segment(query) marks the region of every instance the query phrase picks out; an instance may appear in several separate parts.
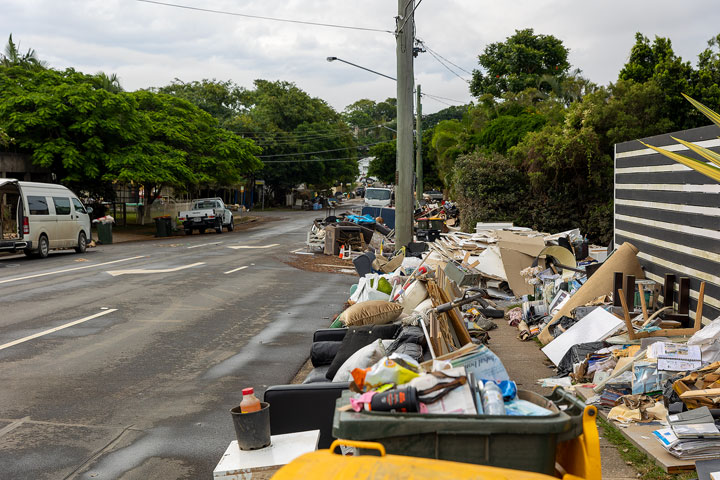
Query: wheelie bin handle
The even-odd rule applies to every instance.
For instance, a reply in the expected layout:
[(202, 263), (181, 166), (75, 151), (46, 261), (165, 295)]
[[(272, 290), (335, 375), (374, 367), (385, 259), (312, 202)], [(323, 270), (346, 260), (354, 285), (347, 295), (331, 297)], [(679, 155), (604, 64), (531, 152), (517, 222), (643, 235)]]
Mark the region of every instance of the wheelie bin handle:
[(363, 441), (359, 441), (340, 439), (335, 439), (329, 448), (329, 452), (334, 452), (337, 447), (342, 446), (352, 447), (364, 449), (373, 449), (379, 451), (381, 457), (385, 457), (386, 453), (385, 447), (380, 443), (376, 442)]

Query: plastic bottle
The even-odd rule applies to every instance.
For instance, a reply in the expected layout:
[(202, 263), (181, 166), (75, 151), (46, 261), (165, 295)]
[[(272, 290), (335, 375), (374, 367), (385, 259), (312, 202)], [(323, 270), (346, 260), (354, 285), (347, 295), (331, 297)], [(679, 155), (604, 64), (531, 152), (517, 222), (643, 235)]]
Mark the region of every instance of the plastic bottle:
[(506, 413), (501, 390), (495, 382), (491, 381), (485, 381), (483, 386), (482, 395), (482, 403), (485, 416), (486, 415), (505, 415)]
[(259, 411), (261, 407), (259, 399), (254, 395), (254, 388), (246, 388), (242, 390), (243, 398), (240, 404), (241, 413), (249, 413)]

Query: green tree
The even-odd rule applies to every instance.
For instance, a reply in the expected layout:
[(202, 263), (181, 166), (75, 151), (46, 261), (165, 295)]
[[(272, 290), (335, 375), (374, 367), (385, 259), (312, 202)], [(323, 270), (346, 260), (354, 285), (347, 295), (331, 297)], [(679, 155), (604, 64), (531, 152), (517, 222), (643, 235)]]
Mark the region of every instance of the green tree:
[(397, 124), (396, 119), (396, 100), (393, 98), (389, 98), (384, 101), (377, 103), (372, 100), (366, 99), (361, 99), (346, 107), (341, 116), (356, 133), (358, 144), (367, 144), (388, 141), (394, 139)]
[(505, 157), (496, 153), (488, 154), (477, 152), (458, 157), (453, 173), (455, 198), (461, 211), (461, 228), (466, 231), (474, 231), (476, 222), (509, 221), (522, 225), (528, 225), (527, 217), (529, 213), (528, 200), (529, 181), (526, 175)]
[(280, 81), (255, 80), (253, 90), (243, 90), (240, 94), (243, 111), (225, 126), (256, 140), (257, 144), (263, 148), (261, 159), (268, 162), (259, 174), (277, 196), (300, 184), (311, 181), (323, 186), (330, 185), (348, 179), (350, 170), (355, 178), (358, 172), (357, 165), (358, 147), (348, 126), (337, 113), (323, 100), (311, 97), (292, 83)]
[(567, 59), (569, 50), (563, 45), (562, 41), (551, 35), (535, 34), (532, 28), (521, 30), (516, 30), (514, 35), (507, 38), (505, 42), (492, 43), (485, 48), (483, 54), (479, 55), (479, 62), (485, 73), (479, 70), (474, 70), (470, 90), (474, 96), (479, 97), (486, 93), (498, 97), (507, 92), (520, 92), (528, 88), (536, 87), (543, 91), (550, 91), (550, 86), (539, 81), (544, 76), (562, 77), (566, 75), (570, 67)]
[(370, 162), (368, 170), (368, 175), (374, 177), (387, 184), (395, 184), (396, 160), (396, 141), (378, 144), (371, 147), (369, 153), (373, 158)]
[(170, 85), (150, 90), (160, 93), (164, 93), (185, 99), (215, 117), (223, 126), (244, 110), (241, 100), (242, 89), (233, 82), (204, 79), (200, 81), (184, 82), (176, 77)]
[(136, 137), (117, 155), (113, 155), (108, 162), (108, 171), (104, 179), (143, 185), (150, 206), (164, 187), (169, 186), (179, 190), (202, 186), (220, 187), (233, 185), (240, 181), (243, 175), (261, 168), (262, 164), (255, 156), (261, 151), (254, 143), (219, 127), (217, 120), (187, 101), (173, 96), (145, 91), (139, 91), (128, 94), (136, 101), (138, 117), (135, 132)]
[(16, 66), (20, 66), (33, 69), (43, 69), (47, 67), (46, 62), (42, 61), (39, 59), (35, 50), (30, 49), (24, 54), (20, 51), (19, 44), (15, 44), (12, 37), (12, 33), (9, 36), (8, 42), (0, 59), (0, 64), (5, 67)]

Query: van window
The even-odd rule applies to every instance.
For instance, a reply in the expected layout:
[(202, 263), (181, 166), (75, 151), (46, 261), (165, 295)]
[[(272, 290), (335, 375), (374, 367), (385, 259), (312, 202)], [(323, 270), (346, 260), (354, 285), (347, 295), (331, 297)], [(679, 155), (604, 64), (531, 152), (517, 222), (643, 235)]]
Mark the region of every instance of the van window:
[(53, 201), (55, 209), (57, 215), (69, 215), (71, 212), (70, 206), (70, 202), (69, 198), (57, 197), (53, 197)]
[(366, 199), (373, 200), (388, 200), (391, 198), (391, 194), (390, 190), (386, 189), (377, 189), (371, 188), (366, 190)]
[(71, 198), (72, 202), (76, 212), (86, 214), (87, 212), (82, 204), (78, 199), (74, 198)]
[(40, 196), (27, 196), (28, 200), (29, 214), (34, 215), (49, 215), (49, 211), (47, 202), (46, 197)]

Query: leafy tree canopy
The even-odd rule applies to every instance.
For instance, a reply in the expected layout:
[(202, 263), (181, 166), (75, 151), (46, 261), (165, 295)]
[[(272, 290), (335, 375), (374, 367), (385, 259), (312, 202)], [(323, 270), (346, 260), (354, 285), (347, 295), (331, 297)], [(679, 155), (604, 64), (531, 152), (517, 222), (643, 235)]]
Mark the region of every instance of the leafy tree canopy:
[(356, 178), (358, 172), (357, 163), (357, 145), (348, 126), (337, 112), (321, 99), (312, 97), (292, 83), (283, 81), (255, 80), (253, 90), (243, 90), (239, 96), (244, 110), (231, 121), (226, 123), (226, 127), (254, 139), (263, 150), (261, 160), (268, 162), (259, 174), (272, 189), (279, 193), (302, 183), (310, 183), (319, 188), (324, 188), (337, 182), (350, 183)]
[(387, 184), (395, 183), (396, 161), (396, 141), (380, 143), (370, 148), (370, 155), (374, 157), (369, 164), (368, 175), (374, 177)]
[(507, 38), (505, 42), (499, 42), (488, 45), (479, 57), (479, 62), (485, 73), (474, 69), (470, 90), (474, 96), (479, 97), (486, 93), (498, 97), (507, 92), (520, 92), (528, 88), (536, 88), (542, 91), (550, 91), (551, 87), (544, 80), (544, 76), (561, 77), (566, 75), (570, 67), (567, 59), (569, 51), (558, 38), (551, 35), (535, 34), (532, 28), (521, 30), (516, 30), (514, 35)]
[(160, 93), (169, 94), (187, 100), (213, 116), (223, 125), (245, 109), (241, 101), (242, 89), (232, 82), (204, 79), (200, 81), (184, 82), (176, 77), (170, 85), (150, 90)]
[(30, 154), (33, 162), (54, 172), (60, 181), (89, 192), (106, 192), (108, 183), (116, 181), (146, 185), (146, 192), (158, 191), (166, 185), (181, 189), (205, 185), (229, 185), (238, 180), (242, 174), (261, 167), (260, 161), (255, 157), (260, 151), (252, 142), (221, 128), (213, 117), (185, 100), (148, 91), (122, 92), (116, 78), (104, 74), (88, 75), (69, 69), (62, 71), (37, 67), (35, 63), (11, 62), (0, 66), (0, 127), (14, 139), (14, 146), (18, 151)]

